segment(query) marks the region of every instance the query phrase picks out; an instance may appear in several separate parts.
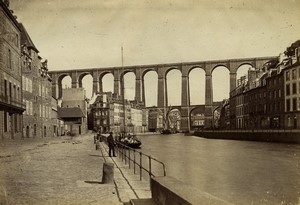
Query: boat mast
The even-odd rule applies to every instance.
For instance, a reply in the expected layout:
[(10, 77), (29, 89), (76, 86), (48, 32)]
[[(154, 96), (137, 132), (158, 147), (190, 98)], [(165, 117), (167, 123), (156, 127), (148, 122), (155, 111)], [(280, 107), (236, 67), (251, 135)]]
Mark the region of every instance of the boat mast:
[(122, 68), (123, 72), (122, 87), (121, 85), (122, 91), (122, 95), (123, 105), (123, 109), (124, 116), (123, 118), (124, 122), (124, 126), (123, 130), (125, 134), (126, 132), (126, 113), (125, 98), (125, 80), (124, 75), (125, 77), (124, 69), (123, 60), (124, 62), (123, 55), (123, 45), (121, 45), (121, 56)]

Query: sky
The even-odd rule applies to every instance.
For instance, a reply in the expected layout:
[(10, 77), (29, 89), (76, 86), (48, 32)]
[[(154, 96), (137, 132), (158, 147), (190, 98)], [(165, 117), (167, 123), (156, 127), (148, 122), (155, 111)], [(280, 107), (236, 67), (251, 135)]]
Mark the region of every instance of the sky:
[[(40, 52), (40, 56), (48, 60), (48, 68), (52, 70), (121, 66), (121, 46), (123, 46), (124, 65), (137, 65), (184, 62), (270, 56), (276, 56), (283, 52), (292, 43), (300, 38), (300, 0), (294, 0), (203, 0), (99, 0), (10, 0), (10, 6), (19, 21), (23, 23), (37, 48)], [(214, 84), (214, 100), (221, 100), (228, 97), (229, 87), (228, 71), (224, 69), (216, 69)], [(203, 74), (200, 69), (194, 69), (190, 81), (192, 103), (197, 104), (204, 102)], [(169, 88), (174, 88), (167, 93), (172, 104), (180, 104), (180, 97), (177, 90), (181, 90), (180, 73), (173, 71), (168, 77)], [(148, 105), (156, 104), (156, 77), (153, 73), (147, 76), (146, 96)], [(134, 74), (132, 78), (125, 79), (128, 98), (132, 98), (134, 91)]]

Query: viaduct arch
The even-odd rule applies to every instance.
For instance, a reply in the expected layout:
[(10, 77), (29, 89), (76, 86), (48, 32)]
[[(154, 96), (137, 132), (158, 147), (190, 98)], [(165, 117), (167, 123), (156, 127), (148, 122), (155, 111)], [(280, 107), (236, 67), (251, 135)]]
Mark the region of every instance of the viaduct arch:
[(50, 71), (49, 73), (52, 79), (52, 96), (58, 99), (62, 96), (62, 79), (66, 76), (70, 76), (72, 80), (71, 86), (74, 88), (82, 87), (82, 78), (86, 75), (90, 74), (93, 78), (93, 93), (102, 92), (102, 79), (105, 74), (111, 73), (114, 77), (114, 93), (118, 95), (122, 95), (121, 90), (122, 86), (124, 86), (124, 75), (128, 72), (132, 72), (136, 75), (135, 84), (135, 99), (139, 102), (145, 102), (144, 75), (150, 71), (155, 71), (158, 76), (158, 80), (157, 107), (165, 113), (167, 112), (167, 99), (166, 76), (169, 71), (173, 69), (176, 69), (180, 71), (182, 75), (181, 82), (181, 104), (180, 108), (181, 116), (181, 128), (184, 130), (190, 130), (190, 111), (194, 108), (190, 104), (189, 75), (190, 71), (196, 67), (204, 70), (205, 74), (205, 127), (209, 128), (212, 126), (213, 112), (214, 108), (213, 101), (212, 73), (215, 68), (219, 66), (224, 66), (229, 70), (230, 80), (230, 91), (232, 91), (236, 86), (237, 71), (240, 66), (247, 64), (257, 69), (262, 69), (265, 64), (271, 60), (278, 57), (273, 56), (269, 57), (262, 57), (237, 59), (217, 60), (192, 62), (148, 65), (139, 65), (119, 67), (93, 68), (68, 70)]

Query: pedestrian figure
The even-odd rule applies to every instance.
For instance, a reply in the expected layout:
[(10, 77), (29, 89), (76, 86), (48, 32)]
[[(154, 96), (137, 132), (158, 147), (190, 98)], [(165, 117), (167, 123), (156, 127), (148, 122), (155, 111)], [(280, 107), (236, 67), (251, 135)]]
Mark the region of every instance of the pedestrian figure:
[(114, 148), (116, 143), (115, 142), (115, 141), (112, 135), (112, 132), (110, 132), (109, 137), (108, 135), (107, 139), (109, 150), (109, 157), (111, 157), (111, 152), (113, 152), (113, 157), (116, 157), (115, 152), (115, 148)]

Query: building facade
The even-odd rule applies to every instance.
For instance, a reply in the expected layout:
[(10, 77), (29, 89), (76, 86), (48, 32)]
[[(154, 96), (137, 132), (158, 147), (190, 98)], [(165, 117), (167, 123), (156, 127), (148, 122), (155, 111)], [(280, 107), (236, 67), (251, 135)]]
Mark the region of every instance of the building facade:
[[(120, 96), (116, 96), (110, 92), (103, 92), (97, 94), (94, 101), (90, 105), (93, 124), (94, 130), (104, 132), (113, 132), (117, 133), (124, 132), (139, 133), (143, 132), (148, 131), (148, 112), (146, 108), (140, 105), (133, 101), (122, 100)], [(125, 107), (125, 112), (123, 111)]]
[[(84, 88), (66, 88), (62, 90), (62, 98), (61, 109), (58, 109), (58, 117), (64, 119), (65, 123), (65, 132), (69, 131), (69, 132), (77, 134), (82, 134), (86, 133), (88, 129), (87, 122), (87, 117), (88, 101), (86, 97)], [(74, 115), (70, 114), (65, 114), (68, 112), (74, 112)], [(68, 108), (72, 108), (73, 109), (68, 109)]]
[(294, 59), (291, 60), (291, 65), (285, 66), (287, 67), (283, 69), (284, 83), (284, 108), (285, 112), (284, 119), (284, 125), (285, 123), (287, 129), (299, 129), (300, 127), (300, 56), (300, 48), (297, 48), (295, 54)]
[(22, 114), (25, 110), (25, 106), (22, 100), (22, 77), (20, 61), (21, 51), (21, 44), (20, 40), (21, 32), (21, 28), (9, 7), (9, 1), (5, 1), (1, 0), (0, 3), (0, 122), (0, 135), (1, 139), (7, 139), (22, 138)]
[(25, 28), (22, 23), (20, 24), (21, 30), (21, 39), (22, 49), (21, 56), (22, 78), (22, 87), (23, 101), (26, 106), (26, 110), (23, 114), (23, 136), (26, 138), (36, 138), (57, 136), (58, 132), (56, 130), (58, 126), (56, 120), (57, 119), (53, 119), (52, 112), (52, 108), (56, 106), (52, 103), (52, 82), (50, 77), (48, 74), (47, 60), (43, 61), (39, 54), (38, 50), (32, 41)]
[[(255, 71), (248, 72), (248, 80), (244, 82), (230, 93), (229, 105), (224, 103), (221, 114), (221, 119), (223, 129), (229, 129), (225, 127), (226, 121), (227, 111), (229, 108), (230, 122), (230, 129), (300, 129), (300, 123), (300, 61), (299, 63), (300, 55), (300, 39), (288, 47), (284, 54), (279, 55), (277, 59), (274, 59)], [(239, 82), (243, 81), (242, 77)]]

